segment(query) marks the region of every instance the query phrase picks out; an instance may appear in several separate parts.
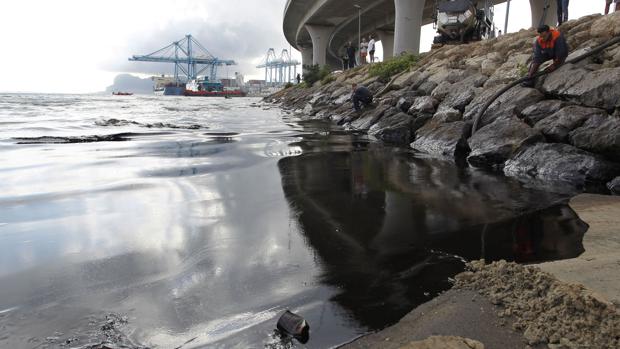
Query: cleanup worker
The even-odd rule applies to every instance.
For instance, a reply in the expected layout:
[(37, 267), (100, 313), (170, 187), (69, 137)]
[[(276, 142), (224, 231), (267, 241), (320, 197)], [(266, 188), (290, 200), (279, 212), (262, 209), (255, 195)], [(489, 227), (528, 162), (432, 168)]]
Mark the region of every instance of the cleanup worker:
[(364, 86), (358, 86), (355, 82), (352, 85), (352, 90), (353, 92), (351, 97), (355, 111), (359, 113), (361, 111), (361, 107), (360, 103), (362, 103), (366, 108), (372, 104), (373, 98), (372, 93)]
[(535, 84), (535, 80), (533, 77), (537, 72), (542, 63), (549, 60), (553, 60), (553, 64), (544, 70), (547, 72), (552, 72), (564, 63), (568, 55), (568, 46), (564, 37), (561, 32), (556, 29), (552, 29), (546, 25), (542, 25), (537, 30), (538, 36), (534, 44), (534, 56), (528, 74), (529, 79), (521, 85), (525, 87), (533, 87)]

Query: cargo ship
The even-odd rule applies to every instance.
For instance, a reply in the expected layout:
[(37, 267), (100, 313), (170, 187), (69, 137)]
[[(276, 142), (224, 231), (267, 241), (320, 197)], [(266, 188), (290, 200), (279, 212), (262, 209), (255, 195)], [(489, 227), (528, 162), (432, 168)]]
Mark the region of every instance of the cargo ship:
[(203, 80), (193, 80), (186, 84), (186, 88), (184, 92), (184, 96), (215, 97), (224, 97), (228, 98), (233, 97), (244, 97), (248, 94), (239, 88), (225, 88), (221, 82), (211, 82), (206, 78)]
[(245, 97), (248, 93), (237, 87), (224, 87), (221, 82), (210, 82), (206, 79), (204, 80), (193, 80), (186, 84), (178, 83), (169, 83), (163, 86), (155, 88), (153, 92), (157, 95), (176, 96), (207, 97), (223, 97), (227, 98), (236, 97)]

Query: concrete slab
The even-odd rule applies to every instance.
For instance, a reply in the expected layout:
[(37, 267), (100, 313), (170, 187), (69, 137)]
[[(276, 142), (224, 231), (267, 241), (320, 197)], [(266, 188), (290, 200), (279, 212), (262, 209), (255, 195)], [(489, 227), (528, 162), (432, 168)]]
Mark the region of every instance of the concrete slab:
[(511, 321), (496, 316), (494, 307), (489, 300), (473, 291), (465, 290), (450, 290), (438, 297), (420, 306), (408, 314), (396, 324), (379, 332), (365, 336), (342, 347), (347, 349), (368, 348), (377, 348), (390, 349), (402, 348), (412, 341), (421, 340), (435, 335), (456, 336), (473, 339), (484, 343), (484, 349), (498, 349), (525, 348), (527, 344), (522, 335), (511, 330)]

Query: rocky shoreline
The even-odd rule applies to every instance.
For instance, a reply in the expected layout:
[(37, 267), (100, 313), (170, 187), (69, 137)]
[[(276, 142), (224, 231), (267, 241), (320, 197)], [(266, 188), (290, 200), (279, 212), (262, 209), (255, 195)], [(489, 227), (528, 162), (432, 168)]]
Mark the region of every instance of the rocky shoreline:
[[(566, 64), (550, 74), (538, 79), (535, 89), (517, 86), (509, 90), (492, 103), (480, 121), (480, 129), (472, 133), (473, 119), (489, 98), (508, 84), (523, 76), (531, 59), (532, 42), (536, 34), (531, 29), (489, 40), (458, 46), (445, 46), (422, 55), (419, 61), (407, 71), (392, 77), (390, 81), (368, 75), (369, 65), (335, 74), (333, 81), (306, 88), (296, 87), (288, 88), (266, 98), (268, 102), (277, 103), (304, 119), (328, 119), (348, 129), (366, 131), (369, 135), (387, 143), (409, 146), (418, 152), (479, 168), (501, 171), (508, 176), (535, 183), (552, 183), (620, 195), (620, 79), (620, 45), (612, 46), (575, 64)], [(560, 27), (571, 49), (570, 60), (620, 35), (620, 12), (604, 16), (593, 15), (566, 22)], [(350, 96), (351, 83), (365, 84), (375, 95), (375, 106), (357, 114), (351, 109)]]

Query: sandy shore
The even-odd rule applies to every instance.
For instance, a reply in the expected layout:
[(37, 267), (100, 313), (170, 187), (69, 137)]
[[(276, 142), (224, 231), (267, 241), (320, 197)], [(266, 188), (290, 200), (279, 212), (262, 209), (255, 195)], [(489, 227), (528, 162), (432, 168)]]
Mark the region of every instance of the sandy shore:
[[(572, 199), (570, 205), (590, 227), (584, 238), (585, 252), (577, 258), (525, 267), (510, 263), (487, 266), (477, 265), (473, 273), (459, 277), (455, 288), (410, 312), (397, 324), (374, 334), (362, 337), (343, 347), (350, 348), (420, 348), (442, 347), (457, 348), (487, 348), (562, 348), (583, 347), (583, 342), (601, 340), (600, 331), (604, 327), (610, 340), (596, 347), (612, 347), (617, 344), (620, 328), (617, 306), (620, 299), (620, 279), (618, 269), (620, 265), (620, 197), (583, 194)], [(437, 336), (458, 336), (474, 340), (478, 343), (447, 344), (450, 338), (435, 338), (432, 344), (420, 342), (428, 337)], [(585, 304), (581, 307), (575, 308), (573, 304)], [(540, 285), (540, 290), (532, 291)]]
[(582, 284), (589, 289), (617, 305), (620, 305), (620, 196), (607, 196), (587, 194), (582, 194), (570, 200), (570, 206), (577, 212), (581, 219), (588, 223), (590, 227), (584, 238), (584, 244), (585, 252), (577, 258), (566, 260), (545, 263), (538, 265), (542, 270), (550, 273), (559, 279), (568, 282), (574, 282)]

